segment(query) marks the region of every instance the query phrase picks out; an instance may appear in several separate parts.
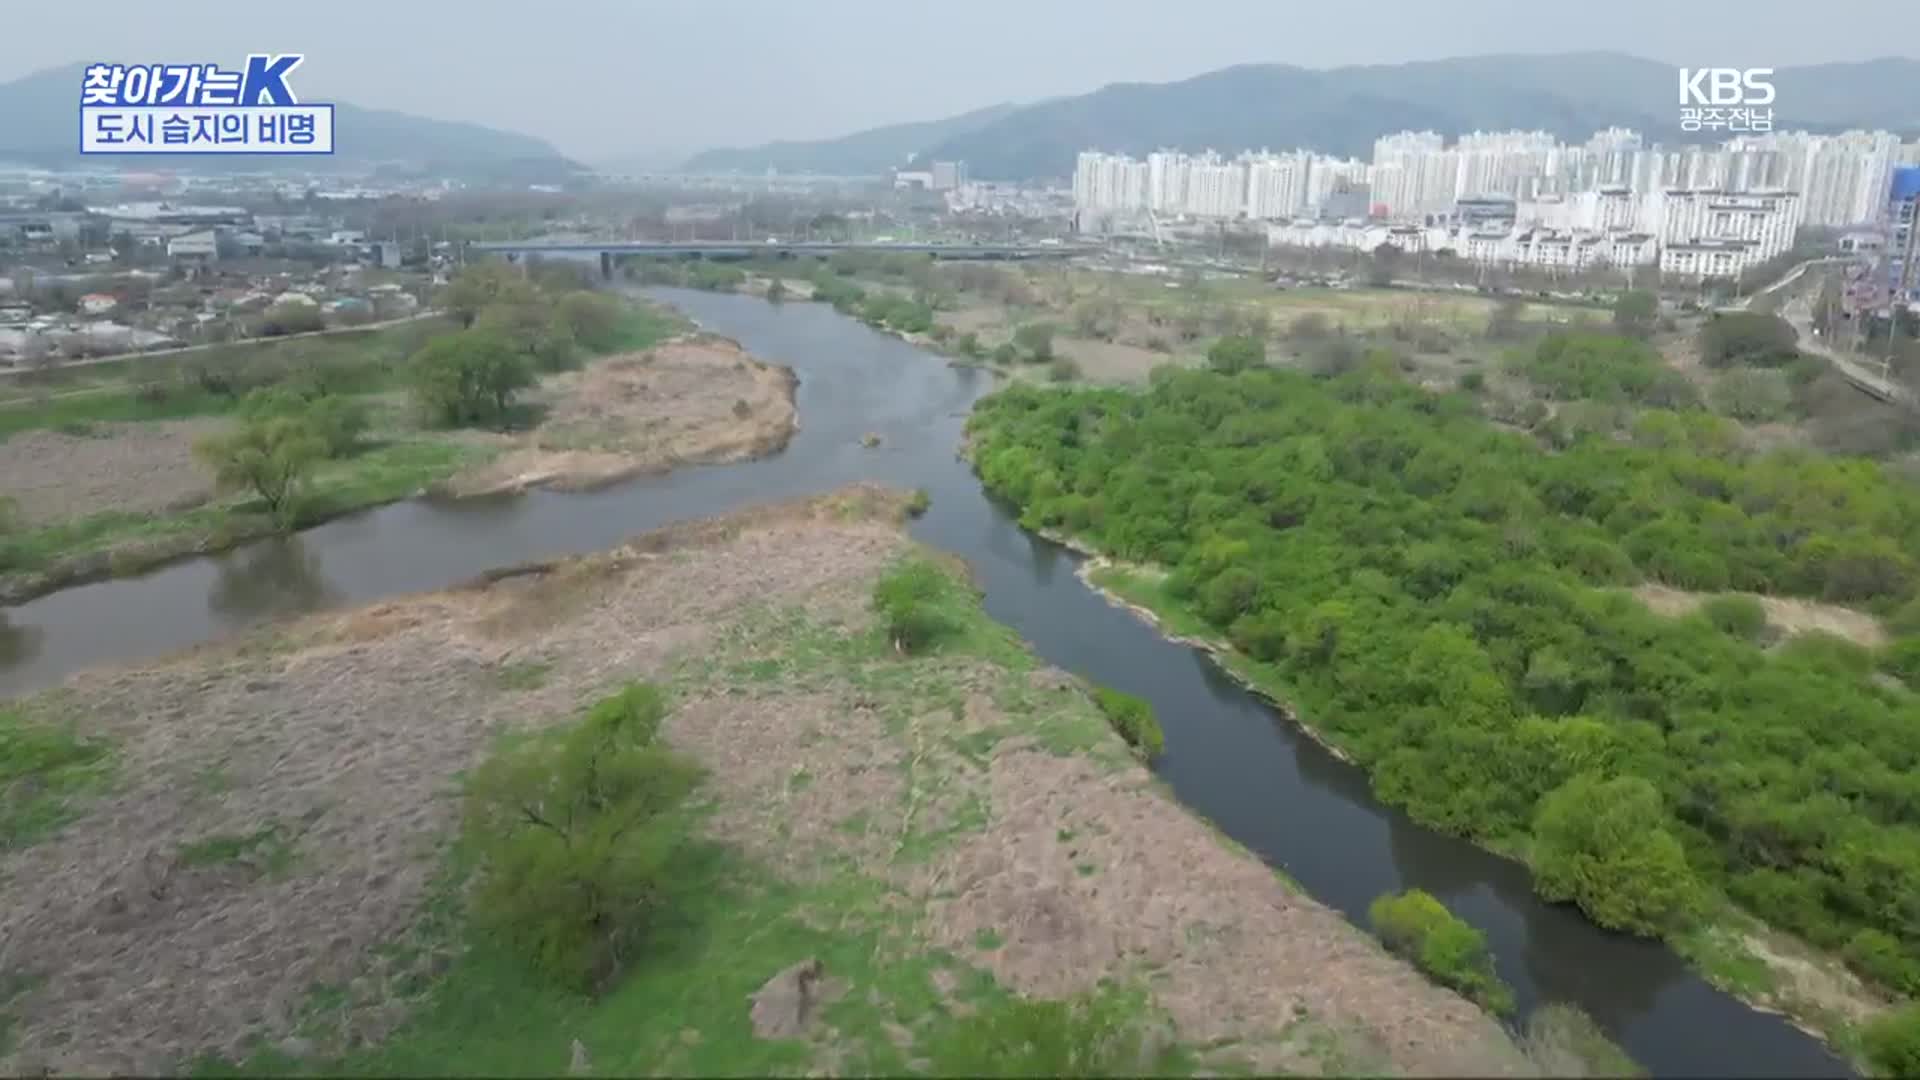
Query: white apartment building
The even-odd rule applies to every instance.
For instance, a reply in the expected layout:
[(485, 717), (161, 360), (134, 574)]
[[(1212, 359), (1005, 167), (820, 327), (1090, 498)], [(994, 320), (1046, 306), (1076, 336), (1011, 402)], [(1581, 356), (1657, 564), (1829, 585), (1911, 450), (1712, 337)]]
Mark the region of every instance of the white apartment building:
[(1304, 151), (1272, 156), (1264, 151), (1247, 162), (1247, 188), (1246, 217), (1256, 220), (1270, 220), (1294, 217), (1307, 210), (1307, 180), (1311, 172), (1313, 157)]
[(1160, 151), (1148, 155), (1149, 185), (1149, 207), (1157, 213), (1176, 214), (1183, 212), (1186, 204), (1189, 160), (1186, 154), (1170, 151)]
[(1210, 152), (1189, 165), (1187, 180), (1187, 195), (1184, 212), (1199, 217), (1232, 217), (1244, 212), (1246, 200), (1246, 167), (1238, 162), (1222, 162), (1217, 155)]
[(1100, 211), (1139, 209), (1147, 206), (1148, 172), (1146, 164), (1122, 155), (1113, 155), (1088, 150), (1078, 155), (1074, 179), (1074, 200), (1077, 208)]

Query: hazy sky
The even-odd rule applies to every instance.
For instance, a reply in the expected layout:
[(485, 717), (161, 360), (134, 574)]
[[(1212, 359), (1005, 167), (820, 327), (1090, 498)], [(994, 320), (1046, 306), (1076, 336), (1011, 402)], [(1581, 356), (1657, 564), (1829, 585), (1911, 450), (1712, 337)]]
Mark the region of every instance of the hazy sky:
[(591, 161), (633, 155), (675, 156), (711, 146), (831, 135), (885, 123), (932, 118), (1002, 101), (1084, 92), (1114, 81), (1166, 81), (1245, 61), (1320, 67), (1490, 53), (1609, 49), (1686, 66), (1776, 67), (1895, 54), (1920, 57), (1920, 3), (1915, 0), (1453, 0), (500, 0), (330, 0), (308, 5), (196, 0), (171, 5), (145, 0), (0, 0), (0, 82), (38, 69), (81, 60), (239, 63), (249, 51), (305, 52), (309, 58), (292, 83), (301, 96), (478, 122), (546, 137), (565, 152)]

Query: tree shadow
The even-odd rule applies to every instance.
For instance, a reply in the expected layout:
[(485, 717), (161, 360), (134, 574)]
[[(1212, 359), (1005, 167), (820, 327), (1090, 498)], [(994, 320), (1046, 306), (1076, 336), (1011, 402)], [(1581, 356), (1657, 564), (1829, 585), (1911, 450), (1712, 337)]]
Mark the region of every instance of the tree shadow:
[(15, 668), (24, 665), (32, 660), (40, 653), (44, 639), (44, 633), (41, 627), (14, 625), (4, 612), (0, 612), (0, 670)]
[(243, 620), (270, 615), (298, 614), (328, 606), (340, 600), (340, 594), (325, 578), (319, 561), (297, 536), (282, 536), (251, 544), (219, 561), (216, 579), (208, 595), (209, 609), (230, 619)]

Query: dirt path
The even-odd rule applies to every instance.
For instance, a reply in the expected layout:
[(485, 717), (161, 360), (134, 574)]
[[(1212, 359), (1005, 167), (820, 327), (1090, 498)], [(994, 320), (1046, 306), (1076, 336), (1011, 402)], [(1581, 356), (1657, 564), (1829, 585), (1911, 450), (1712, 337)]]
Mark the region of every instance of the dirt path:
[[(66, 718), (116, 746), (115, 783), (52, 839), (0, 857), (0, 970), (33, 979), (12, 1006), (14, 1038), (0, 1069), (156, 1073), (199, 1053), (238, 1054), (247, 1042), (289, 1036), (315, 984), (342, 986), (343, 1039), (384, 1041), (406, 1018), (390, 987), (443, 971), (452, 958), (429, 953), (403, 962), (383, 950), (420, 912), (456, 812), (456, 779), (499, 734), (557, 720), (626, 679), (656, 678), (674, 690), (667, 738), (713, 770), (714, 835), (794, 880), (852, 872), (883, 884), (889, 920), (909, 912), (907, 949), (949, 951), (1020, 991), (1053, 996), (1115, 978), (1146, 984), (1179, 1038), (1223, 1068), (1511, 1075), (1528, 1069), (1503, 1030), (1462, 998), (1438, 988), (1172, 802), (1124, 749), (1071, 678), (1042, 667), (976, 610), (968, 637), (982, 648), (905, 661), (874, 632), (865, 602), (875, 574), (902, 549), (901, 496), (866, 487), (652, 533), (602, 555), (504, 571), (486, 583), (300, 619), (142, 667), (84, 674), (26, 704), (35, 715)], [(240, 853), (217, 861), (193, 855), (196, 844)], [(856, 911), (819, 911), (824, 926), (861, 917)], [(830, 1069), (837, 1050), (822, 1043), (817, 1064)]]
[(601, 358), (583, 369), (548, 379), (529, 400), (546, 411), (541, 423), (528, 434), (502, 439), (512, 447), (484, 466), (454, 478), (446, 487), (455, 495), (489, 494), (544, 485), (582, 490), (642, 473), (665, 471), (684, 464), (733, 462), (783, 449), (798, 425), (793, 393), (797, 382), (790, 369), (753, 359), (736, 341), (700, 332), (672, 339), (644, 352)]
[[(1758, 601), (1766, 613), (1768, 625), (1784, 634), (1791, 635), (1814, 631), (1831, 634), (1867, 648), (1878, 648), (1887, 642), (1886, 630), (1875, 616), (1847, 608), (1806, 599), (1741, 593)], [(1716, 594), (1692, 592), (1658, 584), (1644, 584), (1633, 588), (1634, 594), (1656, 614), (1675, 617), (1690, 614)]]

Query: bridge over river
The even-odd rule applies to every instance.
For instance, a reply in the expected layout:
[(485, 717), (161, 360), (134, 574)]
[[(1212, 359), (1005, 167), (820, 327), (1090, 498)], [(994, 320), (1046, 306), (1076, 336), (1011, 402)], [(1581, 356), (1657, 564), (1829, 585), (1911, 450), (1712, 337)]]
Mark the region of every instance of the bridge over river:
[(473, 251), (501, 254), (512, 260), (522, 256), (550, 255), (575, 257), (597, 254), (603, 276), (611, 277), (616, 261), (627, 257), (738, 260), (769, 257), (787, 259), (803, 257), (825, 257), (838, 252), (855, 252), (929, 255), (935, 259), (1009, 261), (1068, 258), (1101, 250), (1085, 244), (971, 244), (896, 242), (763, 241), (703, 242), (662, 242), (602, 240), (537, 241), (487, 242), (472, 244)]

